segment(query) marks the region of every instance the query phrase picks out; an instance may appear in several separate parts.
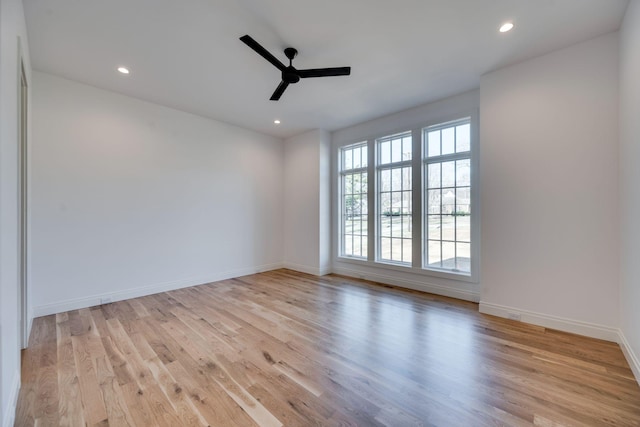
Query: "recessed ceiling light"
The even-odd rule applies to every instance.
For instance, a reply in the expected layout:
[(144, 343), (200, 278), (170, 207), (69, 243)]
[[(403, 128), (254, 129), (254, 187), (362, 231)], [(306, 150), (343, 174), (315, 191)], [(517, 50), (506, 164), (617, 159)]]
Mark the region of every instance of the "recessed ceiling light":
[(507, 22), (503, 24), (499, 29), (500, 32), (503, 33), (507, 32), (513, 29), (514, 28), (514, 24), (511, 22)]
[(118, 71), (123, 74), (129, 74), (130, 72), (128, 68), (124, 67), (120, 66), (122, 67), (118, 67), (117, 70)]
[(275, 121), (274, 119), (274, 124), (278, 125), (282, 122), (281, 121), (276, 119)]

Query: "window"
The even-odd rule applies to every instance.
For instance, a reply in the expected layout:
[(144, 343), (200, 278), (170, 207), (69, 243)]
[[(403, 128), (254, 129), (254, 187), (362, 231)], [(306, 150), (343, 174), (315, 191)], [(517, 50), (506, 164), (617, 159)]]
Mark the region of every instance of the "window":
[(426, 242), (424, 254), (424, 267), (470, 273), (471, 251), (471, 163), (470, 120), (466, 119), (423, 129), (424, 159), (425, 201), (424, 241)]
[(348, 262), (365, 263), (391, 269), (410, 269), (414, 273), (466, 281), (477, 280), (477, 262), (478, 235), (475, 202), (476, 180), (475, 116), (472, 116), (369, 139), (365, 142), (341, 147), (338, 152), (339, 168), (339, 254), (340, 260), (352, 259)]
[(412, 136), (410, 132), (382, 138), (377, 141), (377, 216), (377, 236), (378, 260), (387, 261), (408, 264), (412, 261), (412, 184)]
[(343, 256), (363, 258), (367, 259), (368, 233), (368, 185), (367, 172), (368, 148), (366, 142), (341, 148), (340, 153), (341, 219), (341, 248), (340, 252)]

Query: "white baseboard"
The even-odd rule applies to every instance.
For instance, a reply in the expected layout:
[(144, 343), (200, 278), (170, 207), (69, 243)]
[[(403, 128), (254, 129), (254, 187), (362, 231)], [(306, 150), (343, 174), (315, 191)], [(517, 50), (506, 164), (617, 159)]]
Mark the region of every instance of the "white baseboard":
[(443, 296), (474, 302), (478, 302), (480, 297), (478, 293), (466, 290), (421, 281), (417, 281), (374, 273), (365, 272), (339, 267), (334, 267), (333, 272), (342, 275), (356, 278), (360, 278), (403, 288), (411, 289)]
[(288, 262), (284, 262), (284, 268), (317, 276), (322, 276), (328, 274), (332, 272), (330, 267), (320, 268), (307, 266), (299, 264)]
[(180, 289), (243, 276), (278, 269), (283, 268), (283, 263), (273, 263), (264, 265), (224, 272), (206, 277), (191, 278), (139, 287), (133, 289), (101, 294), (58, 302), (34, 307), (33, 310), (33, 316), (38, 317), (100, 305), (106, 299), (112, 302), (145, 296), (168, 291)]
[(604, 340), (618, 343), (619, 339), (618, 329), (590, 323), (544, 314), (501, 305), (483, 302), (481, 301), (478, 309), (482, 313), (505, 318), (512, 318), (515, 316), (520, 316), (520, 321), (548, 328)]
[(9, 400), (10, 404), (5, 414), (3, 414), (3, 427), (14, 427), (17, 403), (20, 387), (20, 375), (19, 370), (15, 372), (11, 387), (9, 391)]
[(625, 357), (628, 362), (637, 382), (640, 386), (640, 360), (633, 350), (630, 344), (621, 330), (618, 331), (619, 338), (618, 342)]
[(33, 324), (34, 314), (33, 308), (28, 309), (27, 328), (26, 334), (27, 340), (25, 344), (27, 347), (29, 340)]

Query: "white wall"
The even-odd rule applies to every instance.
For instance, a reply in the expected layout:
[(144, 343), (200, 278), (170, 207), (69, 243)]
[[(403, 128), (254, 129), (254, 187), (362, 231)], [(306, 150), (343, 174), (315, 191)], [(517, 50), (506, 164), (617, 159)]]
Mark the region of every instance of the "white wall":
[(621, 330), (624, 337), (623, 348), (639, 382), (640, 380), (640, 226), (640, 169), (638, 165), (640, 156), (640, 1), (630, 1), (620, 34), (620, 173), (619, 177), (620, 189), (620, 234), (621, 238), (620, 253), (621, 264), (620, 287)]
[(98, 304), (103, 297), (120, 299), (282, 267), (283, 203), (283, 145), (281, 140), (243, 129), (41, 73), (34, 73), (33, 107), (32, 198), (32, 279), (34, 312), (39, 315)]
[[(337, 153), (340, 146), (361, 142), (391, 134), (424, 127), (467, 116), (477, 117), (479, 102), (479, 91), (476, 90), (416, 107), (336, 131), (332, 133), (332, 189), (338, 191)], [(357, 260), (351, 260), (338, 257), (339, 249), (339, 239), (335, 238), (332, 244), (333, 271), (347, 276), (358, 277), (402, 287), (478, 302), (480, 296), (479, 283), (475, 282), (455, 280), (431, 275), (419, 268), (374, 265)], [(338, 236), (339, 218), (337, 197), (334, 193), (332, 236)], [(414, 216), (417, 209), (414, 204)], [(477, 140), (477, 135), (472, 136)]]
[(0, 422), (4, 426), (8, 426), (12, 423), (20, 378), (20, 347), (19, 318), (18, 237), (18, 162), (18, 92), (20, 85), (18, 39), (19, 38), (27, 75), (27, 82), (31, 80), (29, 58), (23, 9), (21, 0), (0, 0), (0, 7), (0, 161), (0, 410)]
[(481, 135), (482, 262), (481, 266), (482, 286), (481, 311), (505, 316), (510, 312), (521, 313), (522, 320), (612, 340), (616, 340), (619, 317), (618, 274), (618, 35), (613, 33), (512, 66), (482, 76), (480, 89)]
[(330, 215), (328, 189), (328, 154), (329, 134), (322, 130), (314, 130), (285, 140), (284, 162), (285, 166), (284, 181), (285, 204), (284, 219), (284, 261), (285, 267), (317, 275), (329, 273), (329, 239), (327, 223)]

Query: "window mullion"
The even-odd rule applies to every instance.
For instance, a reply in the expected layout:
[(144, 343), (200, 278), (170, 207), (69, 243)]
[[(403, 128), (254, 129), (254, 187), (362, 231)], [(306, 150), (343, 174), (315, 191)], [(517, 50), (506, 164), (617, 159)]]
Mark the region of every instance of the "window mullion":
[(422, 193), (425, 191), (424, 186), (425, 184), (422, 178), (422, 139), (421, 135), (422, 131), (414, 128), (411, 132), (411, 138), (413, 157), (411, 160), (411, 247), (411, 266), (419, 269), (422, 265), (422, 249), (423, 245), (422, 240), (423, 219), (422, 214)]
[(379, 226), (376, 220), (377, 211), (376, 207), (377, 201), (376, 193), (377, 189), (376, 158), (375, 140), (367, 140), (367, 153), (368, 157), (367, 168), (368, 179), (367, 184), (367, 200), (368, 210), (367, 219), (368, 223), (367, 232), (367, 261), (375, 261), (377, 257), (376, 235), (379, 233), (378, 228)]

